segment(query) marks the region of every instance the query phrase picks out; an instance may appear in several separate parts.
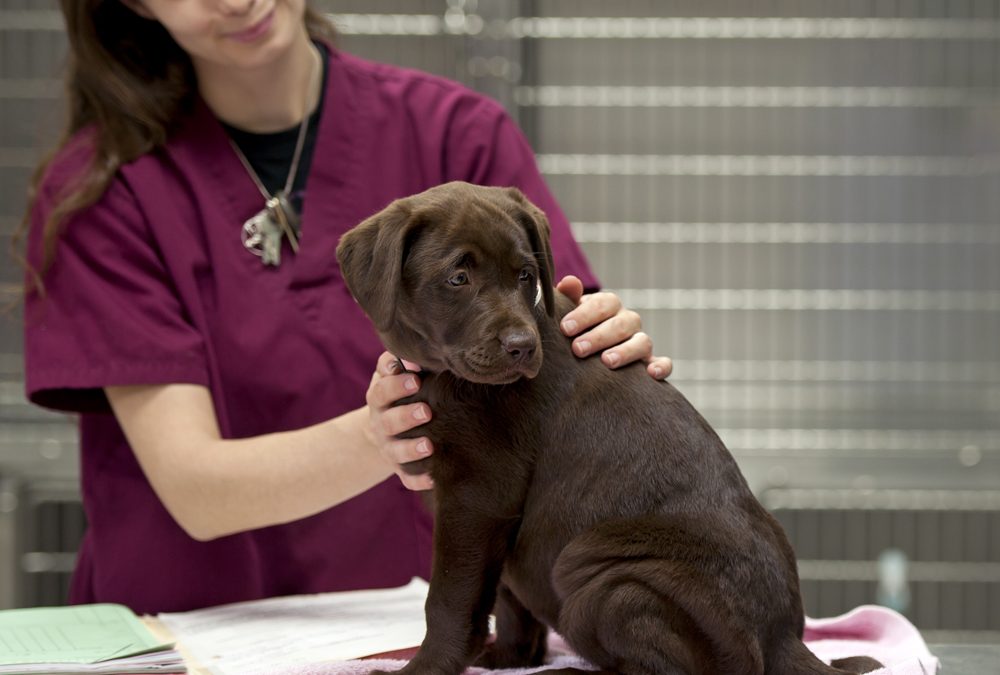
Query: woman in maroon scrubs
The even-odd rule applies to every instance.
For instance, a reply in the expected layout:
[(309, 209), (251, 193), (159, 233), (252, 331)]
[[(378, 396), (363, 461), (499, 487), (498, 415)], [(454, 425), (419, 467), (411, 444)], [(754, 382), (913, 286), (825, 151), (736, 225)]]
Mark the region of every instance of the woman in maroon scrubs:
[[(550, 216), (556, 267), (569, 294), (598, 286), (560, 210), (538, 173), (530, 147), (499, 104), (447, 80), (355, 58), (332, 47), (330, 27), (301, 0), (63, 0), (71, 48), (69, 133), (36, 180), (27, 249), (32, 271), (24, 314), (27, 395), (40, 405), (79, 413), (83, 497), (88, 523), (72, 584), (71, 602), (120, 602), (141, 613), (174, 611), (277, 595), (399, 585), (429, 571), (431, 522), (414, 490), (429, 487), (429, 477), (395, 479), (399, 464), (433, 451), (424, 438), (397, 442), (392, 435), (421, 424), (433, 413), (424, 405), (390, 406), (420, 384), (412, 374), (399, 374), (340, 278), (334, 253), (341, 234), (393, 200), (450, 180), (517, 186)], [(667, 376), (670, 360), (654, 358), (638, 319), (610, 293), (587, 295), (565, 328), (582, 355), (601, 351), (608, 366), (643, 359), (652, 375)]]

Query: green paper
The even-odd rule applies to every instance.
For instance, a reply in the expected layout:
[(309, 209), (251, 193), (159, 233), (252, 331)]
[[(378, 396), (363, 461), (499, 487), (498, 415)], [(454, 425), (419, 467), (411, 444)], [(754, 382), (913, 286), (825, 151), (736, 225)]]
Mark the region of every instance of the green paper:
[(23, 664), (60, 663), (91, 664), (170, 648), (172, 645), (159, 642), (131, 610), (124, 606), (115, 604), (91, 604), (74, 606), (31, 608), (0, 611), (0, 666)]

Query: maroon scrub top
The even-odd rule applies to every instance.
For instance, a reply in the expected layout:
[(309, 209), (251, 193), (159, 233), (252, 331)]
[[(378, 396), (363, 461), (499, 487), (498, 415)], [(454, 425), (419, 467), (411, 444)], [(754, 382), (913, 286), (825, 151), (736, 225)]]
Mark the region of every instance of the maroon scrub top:
[[(558, 278), (572, 272), (590, 288), (597, 285), (561, 211), (540, 176), (530, 146), (499, 104), (452, 82), (423, 73), (370, 62), (331, 49), (324, 105), (305, 194), (300, 252), (292, 254), (285, 245), (279, 268), (267, 268), (241, 244), (241, 223), (262, 208), (262, 198), (233, 151), (220, 124), (202, 101), (163, 148), (124, 166), (99, 202), (66, 222), (43, 298), (30, 297), (25, 308), (26, 389), (33, 403), (79, 413), (83, 502), (89, 520), (71, 587), (71, 602), (120, 602), (141, 613), (176, 611), (279, 595), (401, 585), (429, 573), (431, 523), (418, 498), (394, 476), (346, 503), (299, 521), (199, 542), (189, 537), (170, 516), (152, 490), (109, 407), (103, 386), (191, 382), (209, 387), (223, 438), (238, 438), (306, 427), (360, 407), (382, 346), (343, 282), (334, 253), (341, 234), (394, 200), (455, 179), (486, 185), (517, 186), (549, 215)], [(40, 259), (40, 228), (58, 190), (80, 172), (88, 157), (88, 134), (80, 133), (48, 170), (35, 208), (29, 250), (36, 264)]]

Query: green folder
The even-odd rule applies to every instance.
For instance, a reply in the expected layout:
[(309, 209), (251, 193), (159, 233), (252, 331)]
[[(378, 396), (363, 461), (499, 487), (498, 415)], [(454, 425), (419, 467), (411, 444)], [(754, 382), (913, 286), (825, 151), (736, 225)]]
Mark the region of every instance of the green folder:
[(115, 604), (91, 604), (84, 605), (19, 609), (0, 611), (0, 674), (31, 672), (55, 672), (46, 666), (85, 664), (99, 664), (111, 661), (128, 660), (133, 657), (160, 651), (172, 652), (167, 661), (173, 660), (172, 644), (159, 642), (131, 610), (124, 606)]

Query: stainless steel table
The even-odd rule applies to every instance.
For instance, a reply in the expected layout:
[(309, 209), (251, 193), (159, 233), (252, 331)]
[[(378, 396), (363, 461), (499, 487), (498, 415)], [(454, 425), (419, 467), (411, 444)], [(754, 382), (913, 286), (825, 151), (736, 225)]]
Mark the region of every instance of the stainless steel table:
[(941, 675), (1000, 675), (1000, 645), (967, 645), (945, 644), (931, 644), (928, 649), (941, 660)]

